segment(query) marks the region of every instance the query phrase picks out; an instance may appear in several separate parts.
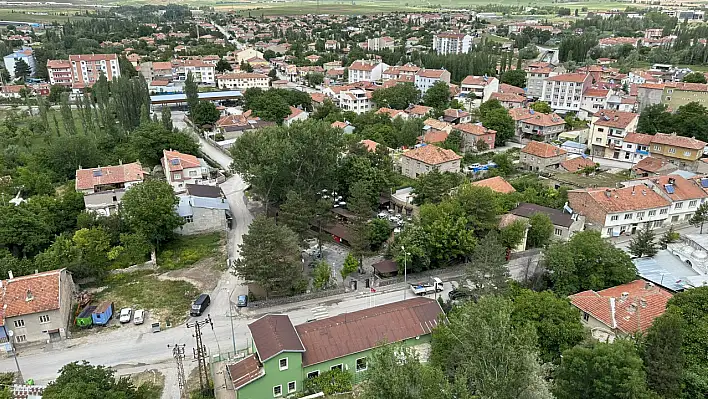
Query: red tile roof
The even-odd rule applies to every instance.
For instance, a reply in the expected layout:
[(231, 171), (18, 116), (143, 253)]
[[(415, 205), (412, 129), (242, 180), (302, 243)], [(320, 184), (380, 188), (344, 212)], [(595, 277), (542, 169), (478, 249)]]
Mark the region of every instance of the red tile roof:
[(443, 314), (439, 304), (434, 299), (418, 297), (411, 299), (387, 304), (298, 325), (295, 328), (306, 350), (303, 354), (302, 361), (303, 366), (309, 366), (371, 349), (384, 342), (394, 343), (428, 334), (437, 326), (439, 317)]
[(478, 181), (472, 183), (473, 186), (487, 187), (496, 192), (505, 194), (514, 192), (516, 191), (512, 185), (501, 176), (496, 176), (491, 178)]
[(47, 68), (52, 69), (50, 68), (61, 69), (71, 68), (71, 62), (67, 60), (48, 60), (47, 63)]
[(522, 103), (526, 101), (525, 97), (515, 93), (505, 93), (497, 92), (491, 94), (490, 99), (495, 99), (501, 102)]
[(84, 61), (101, 61), (118, 60), (117, 54), (83, 54), (81, 55), (69, 55), (69, 61), (73, 61), (77, 62)]
[(354, 70), (371, 71), (379, 64), (377, 63), (373, 63), (361, 61), (354, 61), (349, 67), (350, 70)]
[(410, 114), (416, 115), (418, 116), (422, 116), (426, 115), (431, 111), (434, 109), (431, 107), (424, 106), (420, 105), (414, 105), (405, 110)]
[(491, 77), (477, 76), (469, 75), (462, 80), (461, 85), (481, 86), (485, 86), (490, 83), (491, 83), (492, 80), (496, 80), (496, 78)]
[(462, 157), (458, 155), (453, 151), (448, 149), (443, 149), (433, 145), (425, 145), (411, 150), (403, 154), (403, 156), (423, 162), (429, 165), (436, 165), (461, 159)]
[(644, 188), (640, 186), (631, 186), (623, 188), (601, 188), (574, 190), (570, 190), (569, 193), (576, 192), (587, 192), (592, 199), (597, 205), (608, 213), (615, 213), (633, 210), (652, 209), (670, 206), (670, 202), (659, 194), (648, 188)]
[(653, 157), (645, 157), (635, 164), (632, 168), (634, 170), (647, 171), (645, 172), (655, 173), (661, 170), (664, 166), (671, 165), (668, 161)]
[(567, 151), (558, 147), (546, 143), (535, 141), (530, 141), (520, 152), (543, 158), (548, 158), (560, 155), (563, 155), (567, 153)]
[(59, 269), (15, 278), (2, 281), (3, 301), (4, 307), (2, 312), (3, 316), (2, 321), (7, 318), (60, 309), (61, 304), (60, 291), (61, 277), (62, 273), (66, 273), (66, 269)]
[(528, 118), (523, 119), (523, 122), (532, 125), (546, 127), (562, 125), (565, 125), (565, 120), (555, 113), (547, 114), (536, 112), (532, 113), (534, 114), (530, 114)]
[(706, 144), (705, 142), (698, 140), (694, 138), (679, 136), (675, 134), (670, 134), (658, 133), (654, 135), (652, 140), (652, 144), (658, 144), (690, 149), (701, 150), (705, 148)]
[(372, 140), (366, 139), (359, 141), (360, 145), (361, 144), (370, 152), (375, 152), (377, 147), (380, 144)]
[(625, 142), (631, 143), (648, 146), (651, 142), (654, 136), (640, 133), (628, 133), (623, 140)]
[(531, 112), (530, 114), (530, 109), (521, 107), (517, 107), (519, 108), (512, 108), (508, 110), (509, 113), (512, 118), (516, 121), (518, 121), (526, 119), (532, 116)]
[(605, 89), (590, 88), (583, 93), (584, 96), (589, 97), (606, 97), (610, 91)]
[(593, 122), (595, 125), (604, 126), (615, 128), (619, 128), (623, 129), (625, 128), (636, 119), (638, 119), (639, 115), (635, 113), (618, 111), (612, 110), (603, 110), (595, 113), (593, 117), (599, 118)]
[(444, 142), (447, 138), (449, 134), (447, 132), (435, 129), (432, 129), (427, 132), (420, 138), (422, 142), (429, 144), (435, 144)]
[(568, 73), (566, 74), (562, 74), (547, 78), (547, 81), (571, 82), (577, 82), (581, 83), (585, 81), (590, 75), (583, 73)]
[(580, 157), (576, 157), (578, 158), (571, 159), (561, 162), (560, 166), (570, 172), (576, 172), (585, 168), (586, 167), (591, 167), (595, 166), (595, 162), (588, 158)]
[[(190, 168), (200, 167), (200, 163), (197, 157), (193, 155), (189, 154), (184, 154), (177, 151), (163, 150), (163, 156), (165, 160), (164, 164), (169, 168), (169, 171), (175, 171)], [(176, 159), (177, 161), (172, 161)]]
[(384, 107), (380, 107), (376, 112), (376, 114), (387, 114), (390, 118), (394, 118), (402, 114), (405, 114), (405, 112), (401, 110), (397, 110), (389, 108)]
[(139, 181), (142, 181), (145, 174), (139, 162), (132, 163), (114, 166), (109, 166), (76, 170), (76, 175), (75, 186), (76, 190), (85, 190), (94, 188), (95, 186), (116, 184)]
[(253, 341), (261, 361), (264, 362), (282, 352), (304, 352), (305, 348), (288, 316), (286, 315), (265, 315), (247, 326), (251, 332)]
[(506, 93), (517, 94), (525, 97), (526, 93), (524, 89), (511, 85), (504, 83), (500, 83), (499, 87), (499, 91), (502, 93)]
[(480, 124), (466, 123), (461, 124), (453, 125), (453, 129), (458, 130), (465, 133), (471, 134), (477, 136), (492, 134), (496, 134), (496, 131), (485, 127)]
[[(684, 178), (679, 175), (671, 175), (669, 176), (661, 176), (651, 179), (658, 187), (661, 192), (673, 201), (680, 201), (694, 199), (700, 199), (708, 197), (708, 194), (693, 180), (689, 180)], [(672, 194), (666, 189), (667, 185), (673, 185)]]
[[(635, 281), (596, 292), (591, 290), (580, 292), (569, 297), (572, 304), (582, 311), (589, 314), (610, 328), (615, 328), (624, 333), (629, 334), (646, 330), (652, 325), (654, 320), (665, 312), (667, 304), (673, 295), (669, 292), (659, 287), (640, 279)], [(614, 314), (613, 314), (611, 302), (614, 299)]]
[(424, 69), (417, 72), (417, 75), (422, 77), (429, 78), (441, 78), (446, 71), (445, 70), (435, 69)]

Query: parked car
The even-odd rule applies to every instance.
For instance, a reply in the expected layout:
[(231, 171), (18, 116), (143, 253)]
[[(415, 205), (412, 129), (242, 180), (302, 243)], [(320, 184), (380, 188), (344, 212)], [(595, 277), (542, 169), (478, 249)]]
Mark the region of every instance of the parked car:
[(210, 303), (210, 296), (207, 294), (201, 294), (193, 303), (190, 310), (190, 316), (200, 316), (209, 305)]
[(135, 325), (139, 325), (144, 323), (145, 314), (145, 310), (141, 309), (135, 311), (133, 318), (133, 322)]
[(248, 296), (246, 295), (239, 295), (237, 299), (237, 307), (247, 307), (248, 301)]
[(465, 290), (462, 290), (455, 288), (448, 293), (449, 300), (455, 300), (469, 298), (471, 295), (471, 293)]
[(128, 323), (130, 322), (132, 318), (133, 312), (132, 308), (123, 308), (122, 310), (121, 308), (119, 319), (120, 323)]

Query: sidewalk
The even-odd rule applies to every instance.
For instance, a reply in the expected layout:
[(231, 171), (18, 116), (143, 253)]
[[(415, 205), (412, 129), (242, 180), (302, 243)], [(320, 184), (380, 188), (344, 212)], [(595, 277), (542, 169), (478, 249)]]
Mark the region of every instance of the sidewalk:
[[(670, 227), (673, 227), (675, 232), (683, 234), (690, 234), (699, 233), (700, 229), (699, 227), (695, 227), (687, 224), (681, 225), (672, 225), (652, 230), (658, 238), (670, 229)], [(628, 244), (632, 240), (633, 236), (631, 235), (628, 236), (624, 235), (625, 236), (614, 237), (610, 237), (609, 240), (616, 246), (620, 246), (624, 244)]]

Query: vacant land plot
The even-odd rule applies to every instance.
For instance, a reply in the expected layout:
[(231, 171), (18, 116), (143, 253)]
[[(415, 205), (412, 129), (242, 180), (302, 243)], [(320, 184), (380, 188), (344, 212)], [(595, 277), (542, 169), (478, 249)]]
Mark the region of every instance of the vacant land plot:
[(208, 263), (213, 263), (214, 267), (220, 270), (225, 269), (225, 255), (224, 251), (225, 235), (221, 233), (213, 233), (209, 234), (190, 236), (179, 236), (161, 249), (158, 255), (158, 264), (160, 271), (167, 271), (180, 269), (194, 265), (198, 261), (209, 258), (214, 258)]
[(575, 186), (581, 188), (606, 187), (615, 187), (617, 183), (627, 180), (627, 176), (620, 174), (615, 174), (606, 172), (596, 174), (587, 176), (583, 174), (565, 173), (554, 175), (550, 180), (555, 180), (561, 183)]

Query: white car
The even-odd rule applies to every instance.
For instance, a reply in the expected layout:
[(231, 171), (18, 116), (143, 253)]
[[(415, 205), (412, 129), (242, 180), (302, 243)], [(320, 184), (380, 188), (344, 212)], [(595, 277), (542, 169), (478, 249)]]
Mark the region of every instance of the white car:
[(136, 325), (139, 325), (144, 323), (145, 315), (145, 310), (141, 309), (135, 311), (133, 319), (133, 323)]
[(381, 213), (378, 213), (377, 217), (380, 219), (387, 219), (388, 217), (388, 213), (384, 212), (379, 212)]
[(123, 308), (122, 310), (121, 308), (119, 319), (120, 323), (128, 323), (131, 321), (133, 312), (132, 308)]

